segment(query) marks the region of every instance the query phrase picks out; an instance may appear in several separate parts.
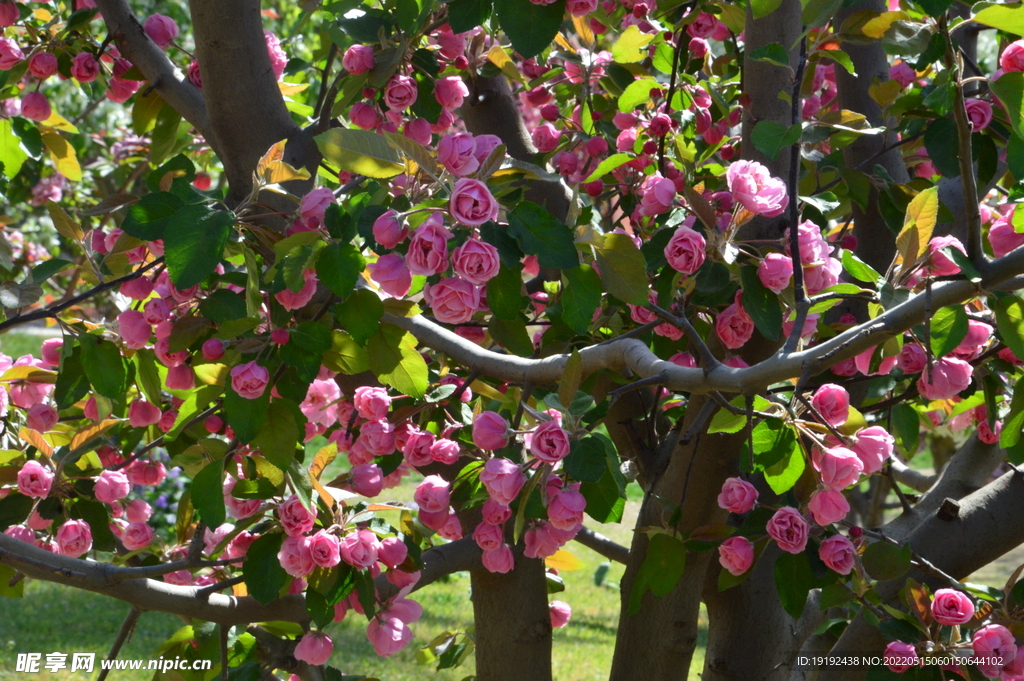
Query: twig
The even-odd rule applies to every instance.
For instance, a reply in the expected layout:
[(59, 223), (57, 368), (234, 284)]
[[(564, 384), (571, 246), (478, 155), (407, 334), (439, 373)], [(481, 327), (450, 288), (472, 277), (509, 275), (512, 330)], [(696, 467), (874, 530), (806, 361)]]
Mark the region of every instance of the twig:
[(715, 412), (718, 406), (715, 400), (709, 399), (704, 401), (694, 421), (679, 442), (683, 445), (689, 444), (697, 435), (703, 432), (708, 421)]
[[(794, 352), (801, 336), (809, 305), (804, 283), (798, 231), (799, 217), (799, 205), (798, 192), (800, 168), (800, 144), (799, 139), (791, 148), (788, 189), (789, 193), (789, 215), (790, 245), (793, 270), (793, 279), (796, 314), (794, 326), (781, 351), (784, 356)], [(795, 75), (795, 81), (792, 94), (791, 125), (799, 125), (801, 121), (801, 100), (800, 93), (806, 61), (806, 38), (801, 37), (800, 42), (800, 56)]]
[(720, 364), (719, 360), (714, 356), (710, 349), (690, 322), (684, 315), (677, 316), (653, 304), (647, 305), (659, 317), (684, 331), (688, 339), (696, 348), (701, 358), (705, 373), (709, 372)]
[[(127, 614), (123, 622), (116, 638), (107, 657), (108, 661), (116, 660), (118, 654), (122, 646), (131, 635), (142, 612), (140, 609), (133, 605)], [(103, 667), (96, 681), (104, 681), (108, 675), (112, 665)]]
[(321, 79), (317, 102), (313, 110), (318, 113), (318, 118), (323, 115), (323, 107), (327, 96), (328, 88), (327, 82), (330, 75), (331, 68), (338, 51), (337, 45), (332, 40), (326, 60)]
[(244, 582), (244, 576), (240, 575), (200, 588), (196, 593), (196, 598), (205, 599), (212, 594), (227, 589)]
[(902, 490), (897, 483), (892, 472), (891, 463), (887, 462), (887, 464), (883, 470), (883, 474), (889, 479), (890, 483), (900, 502), (903, 512), (908, 514), (913, 513), (913, 507)]
[[(166, 435), (161, 435), (138, 451), (134, 453), (122, 462), (109, 468), (114, 471), (121, 470), (132, 464), (139, 458), (153, 449), (162, 445), (165, 439)], [(204, 419), (220, 408), (219, 404), (210, 407), (192, 418), (185, 426), (182, 430), (189, 428), (194, 424)]]
[(640, 379), (619, 388), (609, 393), (609, 397), (614, 401), (624, 394), (643, 387), (651, 385), (658, 385), (665, 382), (667, 376), (664, 372), (647, 378)]

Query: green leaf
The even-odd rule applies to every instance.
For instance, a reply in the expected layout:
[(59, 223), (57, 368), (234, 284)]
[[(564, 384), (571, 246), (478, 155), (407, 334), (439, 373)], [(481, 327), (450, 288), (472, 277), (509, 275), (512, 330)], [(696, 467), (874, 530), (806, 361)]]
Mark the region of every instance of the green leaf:
[(597, 437), (589, 436), (581, 440), (573, 441), (569, 453), (564, 460), (565, 471), (575, 480), (584, 483), (596, 483), (600, 481), (607, 470), (607, 460), (604, 445)]
[(357, 247), (349, 243), (335, 243), (327, 246), (320, 252), (316, 265), (316, 272), (319, 280), (342, 300), (346, 299), (352, 292), (359, 277), (365, 266), (365, 260)]
[(626, 28), (612, 47), (612, 56), (617, 63), (623, 64), (640, 62), (648, 56), (647, 47), (653, 40), (655, 36), (640, 31), (634, 24)]
[(63, 271), (76, 267), (75, 263), (65, 260), (57, 258), (53, 258), (47, 260), (33, 268), (30, 273), (27, 283), (40, 284), (55, 275)]
[(843, 0), (809, 0), (809, 2), (803, 3), (804, 7), (802, 15), (802, 20), (805, 25), (804, 29), (807, 30), (820, 27), (832, 19), (843, 4)]
[(962, 305), (955, 305), (942, 308), (935, 312), (930, 321), (930, 346), (936, 358), (941, 358), (952, 352), (966, 337), (968, 330), (968, 314)]
[[(627, 113), (632, 111), (636, 107), (649, 101), (651, 90), (662, 86), (656, 80), (648, 78), (635, 80), (627, 86), (618, 99), (618, 108), (620, 112)], [(621, 153), (605, 159), (587, 181), (592, 181), (602, 176), (619, 165), (626, 162), (631, 158), (628, 154)], [(616, 157), (621, 157), (621, 162), (608, 163)], [(609, 164), (608, 168), (597, 174), (605, 164)]]
[(994, 308), (996, 315), (998, 333), (1003, 341), (1017, 357), (1024, 357), (1024, 302), (1018, 296), (1009, 295), (1000, 297), (995, 303)]
[(501, 264), (509, 268), (513, 268), (519, 265), (524, 255), (517, 242), (512, 236), (505, 225), (499, 225), (493, 221), (489, 221), (480, 227), (480, 233), (482, 240), (497, 248)]
[(625, 500), (620, 494), (618, 485), (612, 473), (606, 466), (605, 472), (597, 483), (584, 482), (579, 489), (587, 502), (586, 513), (599, 523), (620, 522), (625, 506)]
[(788, 127), (775, 121), (763, 120), (756, 124), (751, 135), (751, 140), (755, 147), (771, 160), (775, 161), (781, 151), (790, 147), (798, 141), (802, 132), (801, 124), (795, 124)]
[[(754, 448), (754, 471), (762, 471), (778, 463), (790, 454), (797, 445), (795, 431), (778, 418), (766, 418), (754, 427), (751, 436)], [(749, 443), (745, 442), (741, 461), (744, 466), (749, 465)]]
[(939, 118), (931, 122), (924, 134), (924, 143), (929, 156), (941, 174), (950, 177), (960, 177), (958, 141), (958, 132), (955, 122), (949, 118)]
[(127, 377), (127, 365), (117, 346), (111, 342), (90, 334), (82, 334), (80, 338), (80, 345), (82, 352), (82, 366), (92, 386), (100, 395), (113, 399), (121, 399), (126, 389)]
[(637, 573), (630, 596), (628, 612), (631, 616), (640, 612), (643, 595), (649, 590), (656, 596), (661, 597), (668, 595), (675, 588), (682, 576), (686, 565), (686, 548), (678, 538), (665, 533), (657, 533), (651, 537), (643, 563)]
[[(1024, 180), (1024, 141), (1014, 133), (1009, 138), (1006, 149), (1006, 161), (1009, 169), (1012, 174), (1014, 179), (1019, 183)], [(1015, 231), (1019, 231), (1016, 224), (1014, 224)], [(1020, 217), (1024, 220), (1024, 212)], [(1014, 216), (1016, 219), (1016, 211)]]
[(643, 306), (648, 304), (649, 286), (646, 271), (646, 262), (640, 250), (627, 234), (609, 233), (605, 235), (603, 245), (595, 248), (602, 281), (607, 292), (626, 303)]
[(417, 341), (411, 334), (396, 326), (383, 323), (367, 344), (367, 356), (371, 371), (383, 382), (399, 391), (419, 400), (425, 396), (428, 381), (428, 375), (426, 363), (416, 348)]
[(28, 518), (34, 506), (33, 498), (19, 494), (15, 491), (0, 500), (0, 531), (6, 530), (10, 526), (22, 523)]
[(990, 26), (1009, 33), (1024, 36), (1024, 7), (1021, 3), (1003, 4), (989, 3), (978, 3), (977, 7), (983, 7), (973, 16), (974, 21)]
[(448, 3), (448, 22), (453, 33), (463, 33), (483, 24), (490, 15), (492, 8), (492, 0), (454, 0)]
[(525, 0), (494, 0), (494, 7), (500, 27), (510, 40), (514, 48), (523, 58), (528, 59), (537, 55), (549, 46), (555, 38), (562, 23), (566, 7), (565, 0), (560, 0), (548, 5), (538, 5)]
[(358, 345), (365, 345), (367, 341), (378, 330), (384, 311), (383, 303), (377, 294), (367, 289), (362, 289), (354, 292), (347, 300), (336, 307), (335, 316), (339, 324), (351, 337)]
[(783, 319), (778, 296), (764, 286), (758, 277), (756, 267), (746, 266), (741, 269), (741, 280), (743, 288), (743, 300), (744, 308), (752, 318), (757, 329), (769, 340), (776, 340), (781, 336)]
[(525, 357), (531, 356), (535, 350), (524, 321), (520, 318), (505, 320), (493, 315), (488, 325), (488, 329), (493, 339), (514, 354)]
[(226, 520), (226, 512), (222, 488), (223, 484), (224, 459), (218, 459), (205, 465), (194, 477), (191, 486), (191, 498), (193, 505), (199, 513), (202, 520), (211, 528), (217, 528)]
[(603, 287), (601, 279), (594, 269), (588, 265), (580, 266), (563, 270), (567, 283), (561, 292), (562, 320), (576, 333), (585, 333), (589, 327), (595, 310), (600, 306)]
[(156, 363), (154, 350), (147, 348), (137, 350), (133, 360), (136, 367), (136, 382), (148, 401), (154, 404), (160, 405), (162, 398), (161, 382)]
[(891, 413), (894, 429), (893, 433), (908, 458), (917, 452), (921, 423), (919, 414), (909, 404), (898, 404), (893, 407)]
[(878, 541), (868, 546), (862, 556), (862, 560), (864, 567), (872, 578), (883, 581), (895, 580), (907, 573), (911, 567), (911, 552), (908, 546), (898, 546), (887, 541)]
[(121, 226), (122, 230), (135, 238), (146, 241), (160, 240), (164, 238), (165, 229), (173, 216), (179, 211), (184, 209), (186, 205), (180, 198), (168, 192), (157, 192), (145, 196), (129, 208), (127, 216)]
[(17, 175), (24, 163), (29, 157), (22, 145), (21, 139), (14, 133), (12, 120), (8, 118), (0, 118), (0, 164), (3, 164), (4, 172), (9, 179)]
[(517, 318), (523, 301), (522, 290), (522, 267), (508, 268), (502, 265), (497, 275), (487, 282), (486, 286), (487, 296), (487, 303), (494, 315), (501, 319), (512, 320)]
[(808, 593), (816, 584), (811, 570), (811, 566), (806, 553), (792, 554), (782, 551), (776, 560), (774, 573), (777, 590), (783, 608), (795, 619), (799, 619), (807, 600)]
[(290, 331), (290, 339), (288, 343), (281, 347), (281, 358), (284, 363), (295, 368), (300, 378), (309, 383), (315, 380), (323, 360), (323, 354), (331, 349), (332, 339), (330, 329), (322, 323), (309, 321), (305, 322)]
[[(783, 67), (790, 67), (789, 55), (785, 48), (779, 43), (774, 42), (759, 47), (752, 50), (750, 54), (750, 59), (757, 61), (765, 61)], [(831, 57), (833, 51), (829, 50), (829, 56)]]
[(296, 446), (300, 439), (300, 433), (291, 409), (280, 400), (274, 400), (269, 406), (265, 420), (258, 434), (253, 441), (254, 445), (264, 456), (269, 461), (282, 471), (287, 471), (295, 457)]
[(202, 205), (190, 205), (176, 212), (166, 225), (164, 238), (165, 256), (171, 280), (178, 289), (185, 289), (201, 282), (211, 275), (221, 260), (236, 218), (232, 211), (214, 210)]
[(998, 80), (989, 83), (989, 87), (1002, 103), (1007, 112), (1010, 124), (1018, 137), (1024, 138), (1024, 127), (1022, 127), (1022, 117), (1024, 117), (1024, 72), (1011, 72), (1003, 74)]
[(223, 406), (224, 414), (228, 424), (232, 427), (236, 437), (241, 444), (247, 444), (253, 440), (260, 431), (269, 407), (270, 389), (265, 390), (262, 396), (256, 399), (248, 399), (241, 396), (229, 386), (224, 395)]
[(525, 254), (538, 256), (540, 267), (566, 269), (580, 265), (571, 230), (548, 211), (535, 203), (524, 201), (508, 214), (509, 224), (508, 231)]
[(781, 0), (751, 0), (750, 4), (753, 14), (754, 19), (759, 19), (769, 15), (777, 9), (781, 4)]
[(873, 284), (877, 282), (880, 277), (879, 273), (858, 257), (852, 251), (842, 250), (842, 261), (845, 271), (854, 278), (860, 281)]
[(274, 533), (261, 536), (253, 542), (246, 554), (246, 559), (242, 564), (242, 572), (249, 595), (260, 603), (265, 605), (276, 599), (287, 581), (288, 576), (277, 557), (284, 539), (282, 534)]
[(765, 480), (775, 494), (782, 495), (792, 489), (805, 471), (806, 462), (801, 448), (795, 441), (792, 448), (776, 463), (766, 467), (764, 471)]
[(72, 354), (64, 358), (56, 380), (54, 396), (58, 410), (66, 409), (85, 397), (88, 393), (90, 385), (82, 364), (82, 352), (80, 346), (75, 345), (72, 350)]
[(613, 171), (632, 160), (633, 156), (625, 153), (616, 153), (601, 161), (597, 167), (584, 181), (584, 183), (592, 182)]
[(319, 135), (314, 138), (321, 152), (327, 161), (346, 171), (379, 179), (392, 177), (404, 171), (405, 167), (403, 157), (395, 148), (388, 144), (384, 137), (368, 131), (342, 128), (333, 128)]

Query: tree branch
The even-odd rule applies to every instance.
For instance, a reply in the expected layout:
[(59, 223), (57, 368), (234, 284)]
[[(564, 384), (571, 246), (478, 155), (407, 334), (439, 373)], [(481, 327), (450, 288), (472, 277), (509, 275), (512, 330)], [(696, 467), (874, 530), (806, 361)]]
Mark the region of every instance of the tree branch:
[(606, 537), (584, 526), (575, 537), (576, 541), (604, 557), (616, 562), (624, 564), (627, 562), (629, 555), (629, 548), (621, 545)]
[[(461, 539), (429, 549), (422, 554), (423, 567), (420, 571), (420, 578), (413, 588), (413, 591), (418, 590), (445, 576), (458, 572), (482, 568), (482, 551), (470, 535)], [(382, 573), (374, 580), (379, 599), (386, 602), (399, 593), (399, 589), (388, 580)]]
[(894, 457), (891, 461), (891, 467), (892, 477), (897, 481), (921, 493), (928, 491), (939, 477), (936, 475), (928, 475), (909, 467), (905, 464)]
[(164, 100), (209, 140), (209, 120), (203, 94), (177, 69), (164, 52), (150, 40), (125, 0), (95, 0), (110, 33), (115, 39), (121, 54), (139, 69)]

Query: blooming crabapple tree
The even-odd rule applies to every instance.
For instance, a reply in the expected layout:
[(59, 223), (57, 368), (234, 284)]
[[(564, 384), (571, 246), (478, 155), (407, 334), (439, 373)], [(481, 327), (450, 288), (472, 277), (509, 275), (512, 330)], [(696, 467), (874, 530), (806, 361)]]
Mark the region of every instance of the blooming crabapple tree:
[[(331, 622), (365, 617), (368, 647), (387, 657), (417, 642), (444, 669), (474, 653), (478, 679), (551, 679), (551, 630), (571, 620), (549, 565), (573, 539), (626, 566), (611, 680), (679, 680), (690, 667), (702, 600), (710, 618), (703, 679), (1024, 679), (1024, 589), (1013, 575), (1003, 590), (964, 583), (966, 576), (1024, 542), (1024, 392), (1015, 393), (1024, 350), (1024, 222), (1014, 209), (1024, 192), (1024, 10), (1019, 5), (819, 0), (706, 1), (486, 0), (282, 3), (230, 0), (134, 10), (122, 0), (0, 3), (0, 189), (5, 199), (1, 332), (43, 320), (58, 332), (37, 356), (1, 357), (0, 591), (17, 597), (26, 578), (59, 582), (131, 604), (116, 651), (143, 611), (174, 612), (189, 624), (167, 644), (170, 655), (217, 657), (213, 674), (254, 680), (274, 671), (333, 680)], [(414, 592), (462, 569), (472, 575), (473, 633), (427, 631)], [(170, 527), (157, 523), (144, 496), (171, 468), (190, 480)], [(629, 482), (645, 494), (631, 547), (617, 545), (584, 526), (621, 520)], [(883, 655), (883, 666), (798, 666), (810, 654)], [(413, 498), (395, 501), (388, 491), (415, 472)], [(907, 462), (930, 453), (935, 474)]]

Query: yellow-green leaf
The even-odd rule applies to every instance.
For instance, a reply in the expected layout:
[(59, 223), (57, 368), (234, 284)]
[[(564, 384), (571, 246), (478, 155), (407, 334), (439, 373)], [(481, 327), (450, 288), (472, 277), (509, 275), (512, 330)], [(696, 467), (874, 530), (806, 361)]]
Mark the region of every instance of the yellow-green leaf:
[(318, 146), (327, 161), (347, 171), (374, 178), (390, 178), (404, 171), (405, 167), (402, 155), (387, 142), (384, 137), (371, 132), (353, 129), (334, 128), (315, 137)]
[(578, 351), (574, 348), (569, 358), (566, 363), (561, 380), (559, 384), (558, 397), (562, 405), (567, 408), (572, 404), (573, 399), (578, 391), (583, 378), (582, 371), (582, 360)]
[(647, 55), (646, 47), (653, 40), (655, 36), (643, 33), (634, 25), (627, 28), (612, 48), (612, 54), (615, 61), (619, 63), (636, 63), (642, 61)]
[(84, 237), (84, 233), (79, 224), (74, 221), (63, 209), (63, 208), (53, 201), (48, 199), (46, 205), (55, 229), (63, 236), (70, 241), (81, 242)]
[(938, 187), (932, 187), (919, 193), (908, 205), (905, 218), (904, 226), (897, 238), (897, 248), (903, 259), (903, 268), (906, 272), (926, 251), (937, 219), (938, 211)]
[(605, 235), (604, 244), (596, 249), (599, 271), (606, 291), (620, 300), (633, 305), (647, 305), (649, 287), (646, 271), (646, 262), (643, 255), (627, 234), (610, 233)]
[(428, 382), (428, 375), (426, 363), (416, 348), (417, 341), (413, 335), (392, 324), (382, 324), (378, 330), (367, 342), (366, 352), (370, 370), (383, 382), (416, 399), (424, 398)]
[(896, 20), (909, 20), (910, 18), (906, 12), (900, 11), (887, 11), (874, 18), (869, 20), (862, 26), (861, 30), (863, 34), (869, 37), (877, 39), (882, 38)]
[(1011, 33), (1024, 36), (1024, 6), (1020, 2), (1010, 4), (989, 4), (978, 12), (974, 17), (974, 21)]
[(45, 147), (57, 171), (72, 181), (82, 181), (82, 172), (74, 149), (58, 132), (48, 131), (41, 135)]

